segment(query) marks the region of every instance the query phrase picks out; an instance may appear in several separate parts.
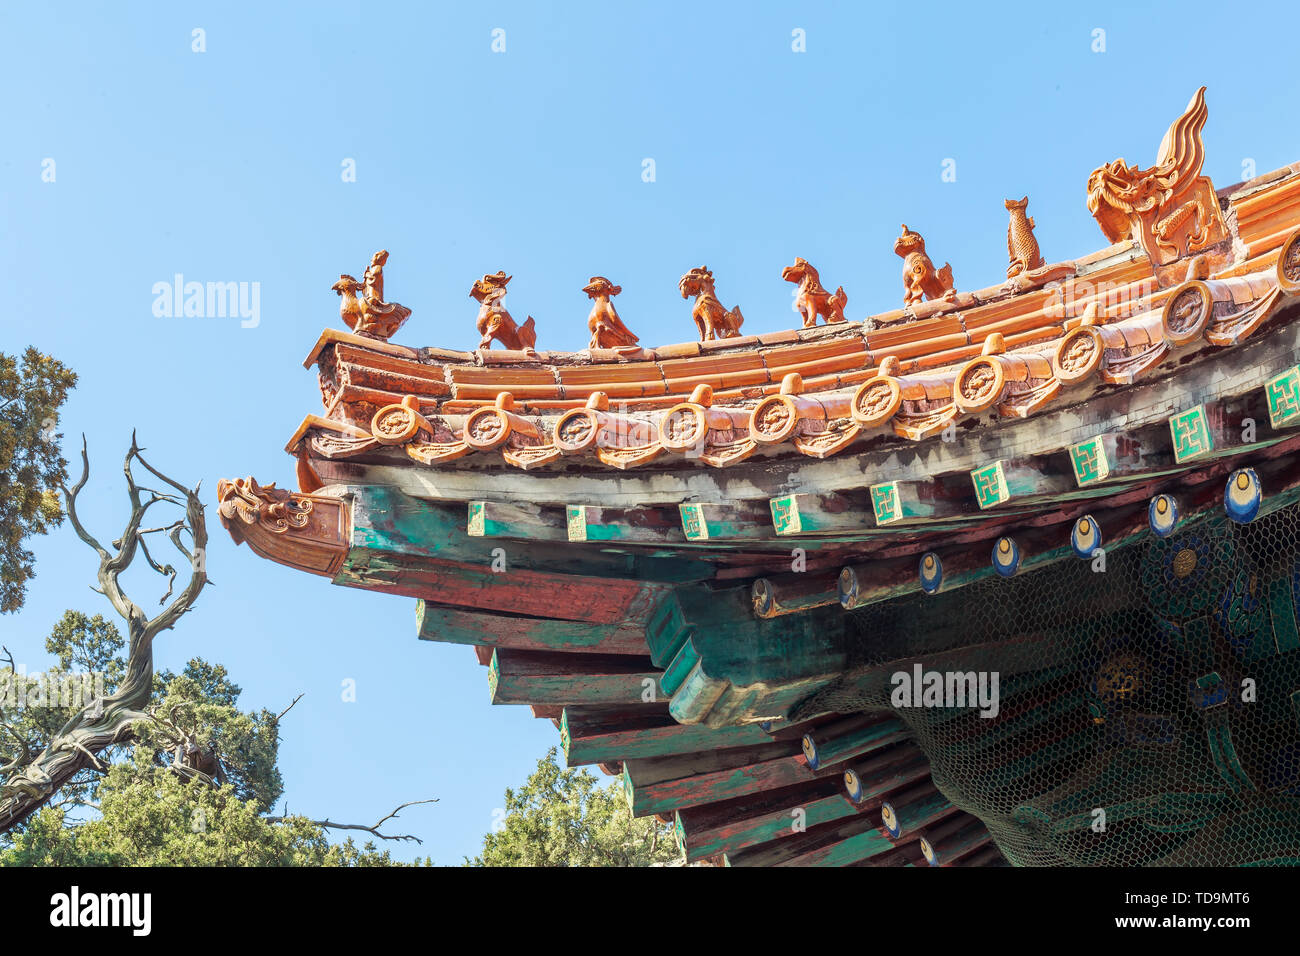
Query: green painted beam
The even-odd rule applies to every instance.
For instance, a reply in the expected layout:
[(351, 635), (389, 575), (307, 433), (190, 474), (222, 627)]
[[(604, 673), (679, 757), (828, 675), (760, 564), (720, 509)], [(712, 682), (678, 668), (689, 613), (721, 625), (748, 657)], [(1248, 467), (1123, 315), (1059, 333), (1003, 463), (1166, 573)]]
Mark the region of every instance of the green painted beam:
[(895, 845), (884, 836), (872, 814), (860, 813), (814, 827), (792, 837), (725, 854), (726, 865), (737, 867), (800, 866), (846, 865), (886, 854), (895, 850)]
[(810, 769), (815, 770), (882, 749), (907, 738), (909, 733), (901, 721), (895, 718), (871, 715), (839, 721), (805, 734), (802, 739), (802, 748)]
[(923, 781), (889, 797), (881, 806), (881, 820), (890, 837), (896, 840), (911, 837), (918, 829), (935, 822), (952, 813), (954, 809), (947, 799), (930, 781)]
[(471, 537), (510, 538), (527, 540), (562, 541), (568, 540), (567, 530), (563, 512), (558, 508), (549, 510), (535, 504), (491, 501), (469, 501), (467, 505), (466, 534)]
[(679, 545), (685, 543), (685, 536), (681, 528), (665, 509), (611, 509), (595, 506), (569, 504), (566, 508), (568, 540), (572, 542), (600, 542), (667, 545)]
[(771, 539), (775, 537), (770, 511), (760, 504), (749, 502), (727, 503), (683, 503), (678, 507), (683, 531), (687, 540), (694, 542), (713, 542), (740, 539)]
[(530, 704), (543, 705), (600, 704), (629, 706), (662, 702), (658, 686), (659, 674), (645, 658), (594, 654), (578, 655), (523, 651), (495, 648), (488, 671), (490, 699), (495, 704)]
[(713, 729), (698, 725), (681, 725), (672, 720), (666, 710), (638, 720), (621, 715), (611, 718), (587, 708), (566, 707), (561, 720), (561, 737), (568, 765), (580, 765), (688, 754), (706, 750), (759, 745), (770, 738), (755, 724)]
[(923, 855), (930, 865), (941, 867), (955, 865), (963, 856), (991, 843), (991, 837), (987, 827), (978, 819), (968, 814), (961, 813), (920, 829), (918, 835)]
[[(377, 554), (413, 566), (428, 561), (509, 575), (519, 571), (541, 572), (556, 577), (623, 578), (643, 583), (660, 582), (668, 584), (709, 579), (715, 574), (713, 565), (682, 554), (665, 557), (646, 554), (617, 553), (600, 549), (574, 549), (565, 540), (551, 541), (528, 535), (525, 540), (471, 536), (467, 531), (467, 504), (435, 502), (410, 496), (388, 485), (348, 486), (352, 501), (351, 549), (345, 566), (367, 565)], [(679, 541), (685, 542), (673, 512), (667, 509), (652, 509), (658, 520), (670, 524)], [(353, 583), (345, 578), (335, 583)]]
[(838, 571), (818, 571), (765, 576), (756, 579), (751, 587), (753, 613), (760, 618), (771, 618), (804, 611), (813, 608), (838, 604)]
[(416, 604), (417, 635), (422, 640), (445, 643), (514, 648), (520, 650), (553, 651), (575, 653), (610, 653), (648, 656), (644, 627), (632, 624), (600, 624), (496, 613), (442, 606), (419, 600)]
[(780, 862), (777, 866), (821, 867), (838, 867), (869, 860), (892, 851), (895, 845), (874, 826), (847, 835), (826, 845), (810, 849)]
[[(796, 744), (767, 744), (762, 753), (753, 755), (747, 761), (713, 770), (701, 770), (663, 779), (653, 761), (628, 761), (624, 767), (625, 790), (630, 796), (629, 804), (634, 816), (672, 812), (688, 806), (719, 801), (802, 782), (813, 775)], [(833, 769), (815, 772), (823, 776), (833, 774)], [(681, 770), (694, 770), (689, 763), (682, 766)]]
[(772, 523), (777, 534), (782, 536), (831, 532), (855, 531), (870, 528), (872, 521), (870, 513), (856, 503), (842, 495), (822, 495), (799, 493), (775, 497), (769, 501)]
[(719, 803), (681, 808), (675, 814), (675, 830), (678, 842), (690, 863), (723, 853), (732, 853), (769, 842), (796, 836), (810, 828), (872, 809), (855, 807), (844, 799), (835, 778), (819, 778), (797, 787), (762, 792), (749, 796)]
[(875, 523), (880, 528), (913, 524), (928, 524), (936, 519), (969, 516), (977, 510), (970, 499), (969, 490), (964, 484), (959, 488), (946, 476), (939, 476), (930, 480), (894, 481), (881, 482), (868, 486)]

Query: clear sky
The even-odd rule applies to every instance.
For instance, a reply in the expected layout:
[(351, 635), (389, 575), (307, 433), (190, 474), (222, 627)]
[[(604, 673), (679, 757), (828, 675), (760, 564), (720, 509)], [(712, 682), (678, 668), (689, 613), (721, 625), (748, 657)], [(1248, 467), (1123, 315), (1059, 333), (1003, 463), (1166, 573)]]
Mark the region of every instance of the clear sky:
[[(293, 486), (293, 461), (280, 450), (304, 414), (321, 410), (315, 375), (299, 364), (323, 328), (341, 326), (331, 285), (342, 271), (360, 277), (373, 250), (387, 247), (386, 296), (414, 309), (397, 342), (473, 348), (472, 280), (502, 268), (514, 275), (507, 304), (517, 318), (536, 316), (540, 348), (577, 349), (587, 344), (585, 282), (598, 273), (623, 286), (617, 309), (646, 346), (689, 340), (695, 332), (675, 283), (691, 266), (709, 265), (724, 303), (743, 307), (747, 333), (792, 327), (795, 320), (780, 269), (802, 255), (848, 294), (850, 319), (901, 305), (901, 263), (891, 250), (901, 222), (923, 233), (936, 263), (952, 262), (958, 289), (996, 284), (1007, 268), (1005, 199), (1027, 195), (1047, 262), (1076, 257), (1106, 245), (1084, 202), (1088, 172), (1115, 157), (1149, 166), (1165, 130), (1200, 84), (1207, 85), (1206, 171), (1219, 188), (1299, 159), (1294, 4), (1127, 3), (1113, 6), (774, 3), (15, 3), (0, 4), (1, 75), (8, 115), (0, 142), (1, 351), (35, 345), (72, 366), (81, 377), (61, 422), (68, 458), (84, 431), (94, 465), (83, 513), (92, 530), (115, 537), (124, 518), (120, 462), (134, 427), (155, 466), (207, 490), (213, 588), (157, 648), (158, 666), (177, 668), (195, 654), (225, 664), (245, 690), (244, 706), (277, 709), (306, 692), (283, 726), (282, 762), (290, 811), (370, 823), (401, 801), (437, 796), (441, 803), (407, 810), (394, 828), (420, 834), (425, 846), (390, 845), (403, 858), (425, 853), (446, 864), (476, 851), (507, 786), (519, 784), (559, 734), (521, 708), (488, 705), (486, 675), (470, 649), (416, 641), (413, 600), (335, 587), (237, 549), (216, 521), (216, 479), (248, 475)], [(39, 570), (24, 611), (0, 618), (0, 639), (31, 672), (48, 666), (40, 644), (63, 609), (109, 610), (90, 589), (94, 558), (66, 527), (35, 543)], [(187, 281), (259, 283), (260, 319), (155, 317), (153, 286), (181, 273)], [(341, 681), (356, 680), (357, 702), (342, 702)]]

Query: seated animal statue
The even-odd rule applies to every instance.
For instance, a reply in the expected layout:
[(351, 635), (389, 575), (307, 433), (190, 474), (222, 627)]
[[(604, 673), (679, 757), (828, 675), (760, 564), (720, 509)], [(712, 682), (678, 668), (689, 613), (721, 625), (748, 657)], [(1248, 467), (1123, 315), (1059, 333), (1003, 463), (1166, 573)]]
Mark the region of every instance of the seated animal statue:
[(845, 321), (844, 310), (847, 304), (847, 297), (841, 285), (832, 295), (821, 284), (817, 270), (803, 258), (797, 256), (794, 265), (782, 269), (783, 280), (798, 284), (795, 305), (803, 318), (803, 328), (815, 327), (818, 315), (822, 316), (828, 324)]
[(932, 261), (926, 252), (924, 238), (918, 233), (913, 232), (903, 223), (903, 231), (894, 244), (894, 252), (904, 259), (903, 278), (905, 290), (904, 306), (910, 306), (924, 300), (950, 299), (956, 296), (951, 264), (946, 263), (941, 269), (936, 270)]
[(700, 335), (701, 341), (736, 337), (744, 320), (739, 307), (728, 311), (716, 297), (713, 275), (706, 265), (691, 270), (679, 280), (679, 289), (683, 298), (697, 297), (691, 313)]
[(588, 326), (591, 333), (589, 349), (635, 347), (639, 340), (624, 324), (619, 317), (611, 298), (621, 293), (621, 287), (614, 284), (604, 277), (594, 276), (583, 289), (595, 303), (589, 316)]
[(522, 325), (516, 324), (504, 306), (506, 287), (511, 278), (503, 271), (493, 274), (486, 274), (474, 283), (469, 295), (481, 304), (475, 325), (481, 337), (478, 348), (483, 351), (489, 349), (493, 340), (499, 341), (505, 349), (520, 350), (534, 349), (536, 342), (535, 321), (530, 315)]

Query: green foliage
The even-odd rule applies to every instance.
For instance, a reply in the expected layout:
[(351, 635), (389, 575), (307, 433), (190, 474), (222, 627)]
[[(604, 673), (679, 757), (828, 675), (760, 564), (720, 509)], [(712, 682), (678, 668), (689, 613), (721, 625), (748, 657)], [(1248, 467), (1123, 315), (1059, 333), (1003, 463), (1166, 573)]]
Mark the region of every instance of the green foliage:
[(80, 611), (67, 610), (45, 642), (45, 650), (57, 658), (61, 672), (96, 672), (105, 674), (105, 683), (110, 691), (116, 688), (125, 671), (125, 665), (120, 656), (125, 643), (115, 624), (98, 614), (89, 617)]
[[(105, 865), (380, 866), (399, 865), (371, 842), (331, 844), (326, 829), (301, 816), (274, 818), (265, 815), (284, 790), (277, 763), (280, 738), (277, 715), (268, 711), (244, 712), (238, 706), (241, 689), (230, 680), (226, 668), (195, 658), (178, 674), (166, 671), (155, 675), (151, 718), (134, 722), (134, 740), (98, 755), (106, 771), (84, 770), (59, 792), (55, 800), (9, 834), (0, 835), (0, 865)], [(101, 672), (105, 695), (114, 692), (125, 671), (124, 640), (113, 622), (67, 610), (45, 643), (63, 673)], [(0, 742), (0, 765), (26, 749), (31, 755), (39, 752), (81, 708), (81, 702), (69, 707), (6, 705), (0, 683), (0, 721), (9, 731)], [(216, 776), (191, 772), (177, 759), (178, 748), (188, 744), (213, 757), (221, 770)], [(34, 682), (31, 675), (18, 676), (5, 664), (0, 680)]]
[[(126, 669), (121, 655), (125, 642), (115, 625), (100, 615), (89, 616), (77, 611), (66, 611), (45, 641), (45, 648), (59, 663), (43, 673), (16, 673), (6, 660), (0, 673), (0, 722), (8, 731), (0, 742), (0, 764), (24, 750), (33, 755), (39, 753), (88, 701), (71, 695), (64, 706), (51, 699), (44, 705), (33, 705), (44, 684), (60, 683), (67, 675), (101, 674), (104, 695), (115, 692)], [(63, 790), (61, 799), (72, 803), (87, 800), (100, 774), (88, 771), (77, 775)], [(114, 751), (105, 758), (113, 759)]]
[(179, 676), (165, 671), (155, 676), (154, 700), (158, 714), (166, 716), (166, 727), (141, 721), (136, 730), (138, 743), (153, 753), (155, 762), (165, 761), (178, 742), (171, 729), (174, 725), (185, 731), (185, 739), (204, 752), (219, 755), (222, 779), (231, 784), (239, 800), (251, 800), (264, 812), (270, 809), (283, 793), (283, 782), (276, 765), (280, 737), (276, 715), (264, 709), (256, 713), (240, 711), (237, 704), (242, 689), (230, 681), (224, 667), (193, 658)]
[(240, 801), (230, 786), (214, 788), (153, 765), (147, 756), (112, 766), (99, 788), (100, 816), (71, 826), (63, 808), (46, 807), (33, 817), (9, 848), (0, 853), (0, 865), (59, 866), (396, 866), (387, 851), (380, 852), (369, 842), (360, 848), (351, 840), (331, 845), (322, 829), (301, 816), (274, 823), (263, 816), (255, 800)]
[(59, 362), (29, 346), (21, 359), (0, 352), (0, 613), (17, 611), (25, 601), (27, 583), (34, 574), (33, 554), (23, 544), (30, 535), (43, 534), (62, 521), (63, 515), (57, 489), (66, 481), (66, 461), (60, 453), (56, 428), (58, 411), (76, 382), (76, 375)]
[(556, 748), (551, 748), (521, 788), (505, 791), (506, 815), (499, 830), (485, 835), (482, 854), (466, 864), (477, 866), (645, 866), (673, 861), (680, 857), (668, 826), (653, 818), (633, 819), (621, 789), (616, 783), (601, 787), (592, 772), (559, 768)]

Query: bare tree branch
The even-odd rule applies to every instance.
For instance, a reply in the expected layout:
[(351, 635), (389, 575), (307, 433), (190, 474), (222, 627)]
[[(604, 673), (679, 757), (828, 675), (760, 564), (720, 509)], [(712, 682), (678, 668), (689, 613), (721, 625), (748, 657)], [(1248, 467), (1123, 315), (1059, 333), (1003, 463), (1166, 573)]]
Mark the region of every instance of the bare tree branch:
[[(384, 823), (397, 817), (400, 811), (411, 806), (438, 802), (437, 798), (412, 801), (401, 804), (388, 814), (372, 825), (350, 824), (338, 823), (328, 820), (307, 820), (311, 825), (332, 829), (362, 831), (370, 833), (378, 839), (392, 841), (412, 841), (422, 845), (422, 839), (410, 834), (390, 835), (379, 832)], [(263, 818), (270, 823), (283, 823), (294, 818), (286, 816)]]
[(288, 706), (275, 717), (273, 723), (277, 723), (301, 700), (305, 693), (299, 693)]
[[(40, 754), (33, 757), (27, 740), (12, 727), (0, 725), (22, 745), (23, 754), (0, 769), (0, 833), (7, 832), (50, 803), (78, 774), (105, 773), (104, 751), (136, 739), (135, 724), (150, 720), (170, 738), (173, 758), (167, 766), (174, 772), (216, 787), (224, 781), (219, 756), (199, 748), (194, 739), (195, 730), (182, 727), (176, 705), (165, 719), (149, 706), (153, 682), (153, 640), (192, 608), (207, 583), (206, 566), (207, 529), (198, 484), (192, 491), (158, 471), (144, 459), (134, 435), (122, 465), (131, 509), (124, 531), (108, 551), (83, 525), (77, 512), (77, 498), (89, 479), (89, 459), (83, 435), (82, 475), (72, 488), (62, 487), (70, 521), (79, 538), (99, 555), (98, 590), (126, 622), (129, 641), (125, 675), (116, 691), (76, 711)], [(162, 611), (150, 619), (123, 588), (119, 580), (140, 551), (151, 569), (169, 578)], [(156, 561), (148, 549), (146, 535), (164, 531), (191, 567), (188, 582), (173, 596), (177, 569)], [(438, 802), (436, 798), (403, 803), (372, 825), (338, 823), (328, 820), (308, 821), (321, 828), (364, 831), (381, 840), (423, 842), (413, 834), (388, 835), (380, 829), (409, 806)], [(185, 507), (185, 517), (171, 524), (143, 529), (144, 514), (158, 502)], [(132, 469), (136, 462), (178, 494), (162, 493), (136, 484)], [(300, 693), (274, 720), (277, 724), (304, 696)], [(82, 804), (73, 794), (55, 805)], [(283, 823), (290, 817), (265, 817), (269, 823)], [(188, 532), (193, 548), (187, 548), (181, 536)], [(16, 673), (12, 657), (5, 648), (10, 670)]]
[[(109, 551), (84, 527), (76, 510), (77, 498), (89, 479), (88, 453), (83, 435), (82, 476), (71, 489), (63, 487), (67, 513), (76, 534), (99, 555), (98, 589), (126, 622), (129, 639), (126, 672), (116, 692), (76, 711), (38, 756), (8, 765), (0, 773), (0, 833), (7, 832), (48, 802), (81, 771), (90, 769), (104, 771), (98, 755), (111, 746), (134, 740), (134, 722), (153, 717), (145, 710), (153, 690), (153, 639), (191, 609), (207, 582), (203, 554), (207, 541), (204, 509), (196, 488), (191, 491), (156, 470), (143, 458), (134, 433), (123, 466), (131, 509), (125, 529)], [(143, 535), (163, 529), (190, 562), (191, 574), (186, 586), (152, 619), (124, 591), (119, 580), (141, 549), (149, 566), (166, 576), (171, 566), (161, 566), (148, 554)], [(185, 517), (176, 523), (147, 531), (141, 530), (145, 513), (158, 502), (185, 506)], [(134, 461), (180, 494), (174, 496), (138, 486), (131, 469)], [(195, 546), (191, 553), (180, 540), (181, 531), (188, 531)], [(172, 594), (172, 579), (169, 586), (161, 604)]]
[(65, 497), (69, 519), (79, 537), (88, 545), (98, 552), (102, 558), (107, 558), (107, 552), (92, 535), (87, 532), (77, 516), (76, 509), (76, 498), (88, 480), (89, 474), (89, 467), (86, 440), (83, 433), (83, 443), (82, 454), (83, 470), (82, 475), (70, 491), (65, 487), (61, 488)]

